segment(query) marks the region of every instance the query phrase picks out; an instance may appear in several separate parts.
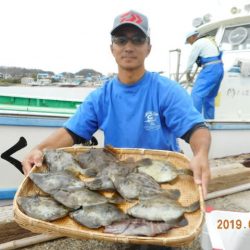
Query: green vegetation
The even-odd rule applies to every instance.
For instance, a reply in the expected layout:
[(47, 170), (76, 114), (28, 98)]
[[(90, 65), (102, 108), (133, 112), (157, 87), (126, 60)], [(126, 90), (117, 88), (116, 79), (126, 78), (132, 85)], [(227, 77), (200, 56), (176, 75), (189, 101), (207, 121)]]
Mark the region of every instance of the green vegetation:
[(4, 85), (15, 84), (21, 84), (21, 79), (13, 78), (10, 78), (6, 79), (0, 79), (0, 85)]

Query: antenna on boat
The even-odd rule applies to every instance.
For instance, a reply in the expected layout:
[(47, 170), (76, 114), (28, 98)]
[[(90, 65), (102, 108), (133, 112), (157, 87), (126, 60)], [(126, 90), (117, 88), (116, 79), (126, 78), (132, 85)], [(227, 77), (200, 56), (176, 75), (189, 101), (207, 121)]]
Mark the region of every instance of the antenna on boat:
[(198, 17), (193, 19), (192, 23), (193, 27), (197, 28), (202, 25), (211, 21), (212, 17), (213, 16), (209, 13), (206, 14), (202, 17)]
[(192, 23), (193, 27), (197, 28), (198, 27), (204, 24), (203, 19), (200, 17), (196, 17), (198, 18), (193, 19)]
[(245, 11), (248, 13), (250, 12), (250, 4), (248, 4), (244, 6)]
[(232, 7), (230, 11), (232, 15), (233, 14), (237, 14), (241, 12), (242, 11), (238, 8), (234, 6), (235, 7)]
[(203, 22), (206, 23), (210, 22), (212, 18), (212, 15), (209, 13), (208, 13), (204, 15), (203, 18)]

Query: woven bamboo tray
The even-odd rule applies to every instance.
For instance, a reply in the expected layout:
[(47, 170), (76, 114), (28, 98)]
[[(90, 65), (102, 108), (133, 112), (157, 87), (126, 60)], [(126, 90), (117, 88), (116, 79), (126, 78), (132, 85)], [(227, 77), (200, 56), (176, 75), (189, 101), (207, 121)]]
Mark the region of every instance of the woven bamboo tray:
[[(26, 196), (43, 193), (39, 190), (27, 176), (20, 186), (16, 194), (13, 207), (14, 211), (14, 218), (19, 225), (35, 233), (48, 233), (60, 236), (65, 236), (80, 239), (89, 239), (104, 240), (114, 242), (138, 244), (148, 244), (166, 246), (178, 246), (187, 245), (193, 241), (199, 233), (204, 219), (204, 201), (202, 197), (202, 192), (200, 187), (195, 184), (192, 176), (183, 176), (178, 177), (175, 181), (170, 184), (161, 184), (162, 188), (169, 189), (179, 189), (181, 193), (180, 202), (183, 206), (187, 206), (200, 199), (200, 210), (192, 213), (186, 213), (185, 216), (188, 221), (188, 225), (184, 227), (172, 229), (166, 233), (151, 237), (118, 235), (114, 234), (103, 233), (103, 228), (97, 229), (92, 229), (79, 225), (68, 216), (53, 222), (47, 222), (29, 217), (20, 210), (16, 200), (20, 196)], [(178, 168), (188, 168), (189, 160), (182, 154), (168, 151), (156, 150), (132, 149), (116, 149), (117, 155), (121, 161), (131, 157), (135, 160), (138, 160), (147, 157), (154, 159), (158, 159), (170, 161)], [(71, 147), (62, 149), (66, 151), (75, 154), (86, 152), (90, 147)], [(46, 170), (46, 166), (34, 167), (31, 172), (42, 172)], [(134, 204), (131, 203), (124, 204), (119, 207), (124, 211)], [(110, 195), (107, 191), (104, 195)]]

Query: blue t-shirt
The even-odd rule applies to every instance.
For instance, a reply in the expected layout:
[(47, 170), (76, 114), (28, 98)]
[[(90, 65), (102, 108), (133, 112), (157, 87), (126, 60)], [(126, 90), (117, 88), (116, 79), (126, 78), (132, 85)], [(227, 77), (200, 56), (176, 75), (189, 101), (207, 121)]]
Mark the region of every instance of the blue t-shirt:
[(95, 90), (85, 99), (76, 112), (64, 125), (67, 128), (76, 134), (84, 138), (89, 140), (96, 131), (100, 128), (104, 133), (104, 145), (108, 144), (115, 147), (134, 148), (160, 149), (164, 150), (180, 151), (176, 139), (184, 134), (196, 124), (204, 121), (201, 115), (193, 106), (191, 98), (183, 88), (177, 83), (155, 73), (146, 71), (142, 78), (137, 82), (131, 85), (122, 84), (117, 77), (107, 81), (102, 87)]

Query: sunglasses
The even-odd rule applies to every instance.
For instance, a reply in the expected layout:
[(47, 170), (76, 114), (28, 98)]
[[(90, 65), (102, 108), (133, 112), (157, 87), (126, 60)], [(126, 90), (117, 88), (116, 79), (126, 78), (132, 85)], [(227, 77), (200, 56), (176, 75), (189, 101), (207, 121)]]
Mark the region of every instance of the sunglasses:
[(124, 46), (125, 45), (130, 41), (133, 43), (131, 44), (138, 45), (142, 45), (147, 41), (147, 37), (143, 36), (140, 36), (136, 35), (131, 37), (123, 36), (113, 36), (112, 38), (112, 42), (120, 46)]

